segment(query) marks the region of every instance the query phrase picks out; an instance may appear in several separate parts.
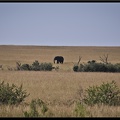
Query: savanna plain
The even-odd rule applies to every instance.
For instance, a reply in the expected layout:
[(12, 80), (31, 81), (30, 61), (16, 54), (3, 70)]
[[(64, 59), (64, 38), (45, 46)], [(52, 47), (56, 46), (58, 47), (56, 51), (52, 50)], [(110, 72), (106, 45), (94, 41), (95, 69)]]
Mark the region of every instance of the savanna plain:
[[(0, 105), (0, 117), (24, 117), (24, 111), (29, 111), (29, 105), (32, 99), (38, 99), (38, 98), (42, 100), (46, 103), (48, 108), (48, 112), (46, 113), (45, 117), (77, 117), (74, 113), (76, 103), (75, 101), (79, 100), (80, 94), (79, 96), (78, 92), (81, 88), (84, 90), (91, 86), (96, 85), (100, 85), (104, 82), (110, 82), (113, 80), (115, 81), (118, 87), (120, 87), (120, 73), (100, 72), (74, 72), (73, 67), (78, 61), (80, 55), (81, 59), (80, 63), (85, 63), (91, 60), (96, 60), (97, 62), (101, 62), (99, 57), (108, 54), (108, 62), (115, 63), (120, 63), (120, 47), (112, 47), (80, 46), (25, 46), (5, 45), (0, 45), (0, 64), (3, 66), (0, 69), (0, 82), (4, 81), (5, 83), (14, 84), (18, 86), (23, 85), (23, 89), (27, 91), (30, 95), (26, 98), (24, 102), (17, 106), (13, 105)], [(91, 114), (84, 116), (87, 117), (120, 117), (120, 106), (109, 106), (105, 105), (97, 106), (98, 105), (90, 106), (85, 105), (85, 109)], [(18, 71), (14, 70), (18, 61), (22, 64), (26, 63), (31, 64), (37, 59), (40, 63), (51, 63), (55, 67), (59, 67), (59, 69), (54, 69), (51, 71)], [(53, 62), (54, 57), (59, 55), (64, 57), (64, 64), (57, 64)]]

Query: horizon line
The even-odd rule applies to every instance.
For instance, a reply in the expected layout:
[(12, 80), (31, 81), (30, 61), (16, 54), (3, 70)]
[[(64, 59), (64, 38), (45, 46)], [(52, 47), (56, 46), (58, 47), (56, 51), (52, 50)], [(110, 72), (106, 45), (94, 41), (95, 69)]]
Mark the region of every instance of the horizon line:
[(21, 44), (0, 44), (0, 46), (44, 46), (48, 47), (46, 46), (51, 47), (120, 47), (120, 44), (119, 46), (117, 45), (107, 45), (109, 46), (103, 45), (34, 45), (30, 44), (32, 45), (23, 44), (25, 45)]

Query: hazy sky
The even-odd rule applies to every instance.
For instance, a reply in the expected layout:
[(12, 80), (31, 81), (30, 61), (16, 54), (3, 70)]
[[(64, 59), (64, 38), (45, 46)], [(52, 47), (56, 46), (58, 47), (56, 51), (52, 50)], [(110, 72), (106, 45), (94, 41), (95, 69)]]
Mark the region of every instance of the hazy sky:
[(39, 45), (58, 46), (120, 46), (120, 3), (109, 2), (107, 3), (103, 2), (103, 3), (84, 2), (84, 3), (80, 2), (76, 3), (72, 2), (62, 3), (52, 3), (54, 2), (49, 3), (45, 2), (45, 3), (40, 2), (36, 3), (23, 3), (25, 2), (16, 3), (10, 2), (12, 3), (0, 3), (0, 45), (36, 45), (41, 46)]

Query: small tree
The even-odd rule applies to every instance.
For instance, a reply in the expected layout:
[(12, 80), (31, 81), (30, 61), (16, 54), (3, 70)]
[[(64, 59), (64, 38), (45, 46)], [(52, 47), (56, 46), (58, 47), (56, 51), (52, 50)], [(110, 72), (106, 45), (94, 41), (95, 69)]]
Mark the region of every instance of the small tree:
[(79, 56), (79, 59), (77, 65), (78, 66), (82, 58), (82, 57)]
[(103, 55), (103, 57), (100, 57), (100, 59), (103, 63), (108, 64), (108, 53), (107, 55)]
[(21, 64), (18, 60), (16, 63), (17, 70), (21, 70)]
[(79, 56), (79, 60), (78, 60), (77, 64), (74, 64), (73, 69), (76, 73), (77, 72), (79, 68), (79, 64), (81, 60), (82, 57)]

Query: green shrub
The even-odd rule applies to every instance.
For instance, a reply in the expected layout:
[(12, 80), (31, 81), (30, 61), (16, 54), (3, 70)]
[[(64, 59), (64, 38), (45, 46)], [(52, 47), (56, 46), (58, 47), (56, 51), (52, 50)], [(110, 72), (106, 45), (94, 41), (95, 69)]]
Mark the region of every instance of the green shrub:
[(40, 66), (41, 70), (46, 71), (50, 71), (54, 68), (52, 68), (52, 64), (50, 63), (41, 63)]
[(76, 73), (77, 72), (79, 67), (77, 66), (79, 65), (74, 65), (73, 69)]
[(75, 108), (74, 113), (76, 116), (77, 117), (86, 117), (88, 114), (89, 116), (89, 114), (86, 109), (84, 105), (82, 103), (78, 102), (77, 101)]
[(34, 61), (31, 67), (31, 70), (39, 71), (41, 68), (40, 69), (40, 64), (36, 59), (35, 62)]
[(16, 70), (23, 70), (36, 71), (51, 71), (53, 69), (52, 64), (53, 63), (40, 63), (36, 60), (31, 64), (33, 65), (25, 64), (24, 64), (18, 67), (19, 69)]
[[(31, 101), (30, 106), (30, 111), (29, 112), (25, 111), (24, 114), (25, 117), (36, 117), (45, 116), (45, 114), (48, 110), (47, 106), (46, 105), (41, 99), (36, 99), (38, 100), (35, 99)], [(41, 111), (39, 114), (38, 110), (38, 106), (39, 107)]]
[(88, 63), (92, 64), (90, 63), (95, 63), (96, 61), (97, 60), (94, 60), (86, 62)]
[(114, 65), (118, 73), (119, 71), (120, 73), (120, 63), (117, 63)]
[(86, 91), (87, 95), (86, 94), (83, 100), (86, 104), (90, 105), (99, 104), (112, 105), (117, 106), (115, 105), (120, 105), (120, 90), (116, 85), (115, 81), (110, 82), (112, 83), (103, 83), (102, 85), (98, 86), (89, 87)]
[(23, 90), (22, 85), (19, 87), (18, 87), (13, 84), (10, 86), (9, 83), (5, 84), (4, 81), (0, 83), (0, 104), (18, 104), (22, 102), (23, 102), (26, 97), (30, 95), (28, 94), (27, 94), (25, 90), (23, 92), (22, 88)]
[(23, 64), (22, 66), (21, 64), (20, 70), (31, 70), (31, 66), (28, 64)]
[(117, 72), (118, 71), (116, 66), (110, 63), (105, 65), (107, 66), (107, 71), (112, 72)]
[(96, 63), (96, 61), (94, 60), (90, 61), (89, 61), (85, 64), (80, 64), (79, 66), (75, 66), (75, 64), (73, 67), (73, 71), (78, 72), (120, 72), (120, 63), (115, 64), (107, 63), (109, 64), (101, 63)]

